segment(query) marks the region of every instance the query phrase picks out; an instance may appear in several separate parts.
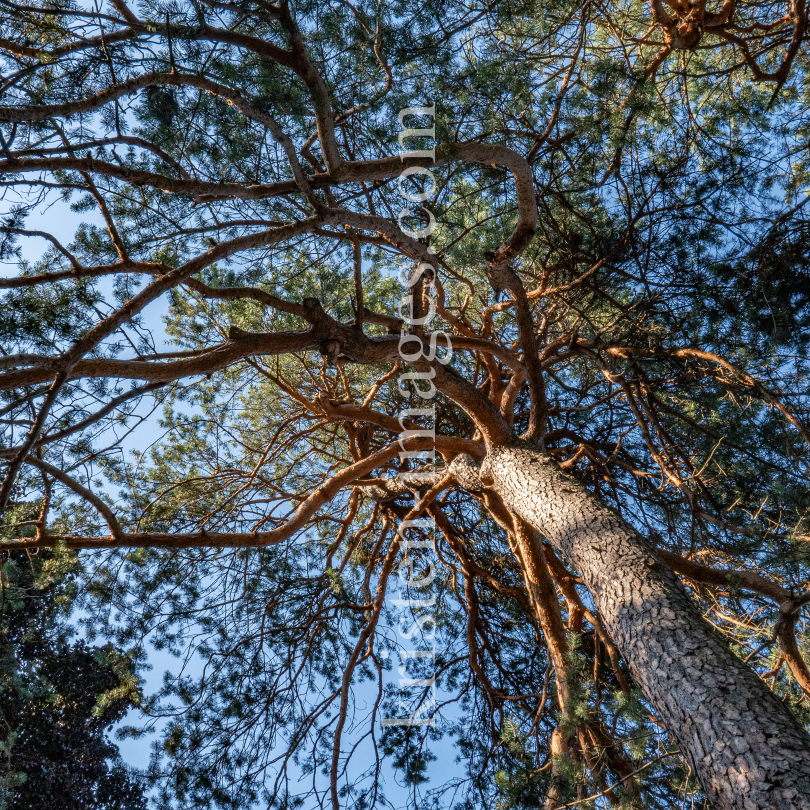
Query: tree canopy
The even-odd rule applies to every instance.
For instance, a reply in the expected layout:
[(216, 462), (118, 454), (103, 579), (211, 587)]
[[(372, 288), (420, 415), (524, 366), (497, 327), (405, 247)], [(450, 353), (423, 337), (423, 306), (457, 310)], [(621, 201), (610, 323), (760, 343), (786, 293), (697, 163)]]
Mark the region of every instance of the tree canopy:
[[(676, 573), (692, 606), (768, 689), (756, 715), (785, 711), (806, 731), (810, 719), (808, 654), (810, 222), (807, 217), (809, 98), (805, 2), (576, 2), (549, 0), (383, 2), (252, 0), (86, 4), (0, 0), (2, 231), (0, 406), (4, 554), (51, 546), (70, 560), (86, 630), (142, 664), (151, 646), (178, 653), (177, 669), (142, 707), (146, 724), (160, 730), (149, 771), (158, 807), (549, 807), (739, 807), (704, 773), (652, 696), (635, 647), (620, 640), (596, 587), (548, 526), (534, 525), (486, 471), (497, 449), (519, 443), (553, 462), (569, 503), (604, 503), (653, 548), (651, 567)], [(403, 544), (403, 524), (424, 544)], [(426, 722), (381, 725), (393, 717)]]

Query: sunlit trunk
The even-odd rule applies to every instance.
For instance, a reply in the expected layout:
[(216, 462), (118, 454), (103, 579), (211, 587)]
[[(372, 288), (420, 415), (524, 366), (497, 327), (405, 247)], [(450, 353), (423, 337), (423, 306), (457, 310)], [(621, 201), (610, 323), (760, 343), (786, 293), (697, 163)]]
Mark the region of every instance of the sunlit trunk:
[(754, 672), (733, 654), (724, 639), (706, 623), (678, 580), (646, 539), (543, 454), (522, 445), (492, 449), (480, 471), (482, 480), (497, 491), (510, 510), (532, 525), (563, 553), (582, 578), (592, 594), (599, 614), (645, 695), (678, 744), (716, 810), (810, 810), (810, 738), (783, 703), (767, 687)]

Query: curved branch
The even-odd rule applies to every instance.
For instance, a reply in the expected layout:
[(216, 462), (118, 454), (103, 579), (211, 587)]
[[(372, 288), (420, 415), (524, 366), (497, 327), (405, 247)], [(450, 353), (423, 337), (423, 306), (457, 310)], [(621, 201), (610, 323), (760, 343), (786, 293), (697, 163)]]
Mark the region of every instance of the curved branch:
[[(262, 547), (281, 543), (303, 528), (319, 509), (331, 500), (342, 489), (387, 463), (401, 451), (400, 443), (394, 443), (359, 461), (344, 468), (306, 498), (298, 507), (290, 519), (280, 526), (269, 531), (239, 532), (208, 532), (204, 530), (184, 533), (152, 532), (122, 532), (114, 537), (70, 536), (54, 536), (39, 538), (24, 538), (0, 539), (0, 548), (19, 548), (52, 547), (58, 542), (72, 549), (94, 549), (124, 547), (150, 547), (173, 548), (204, 547), (229, 547), (233, 548)], [(409, 449), (425, 449), (433, 445), (426, 440), (415, 438), (408, 441)]]
[[(117, 519), (112, 511), (103, 500), (63, 471), (44, 461), (32, 455), (28, 455), (24, 458), (25, 463), (36, 467), (66, 486), (78, 495), (93, 505), (102, 516), (110, 529), (110, 537), (112, 542), (118, 542), (123, 535), (123, 531)], [(45, 529), (43, 525), (42, 531), (44, 535)]]

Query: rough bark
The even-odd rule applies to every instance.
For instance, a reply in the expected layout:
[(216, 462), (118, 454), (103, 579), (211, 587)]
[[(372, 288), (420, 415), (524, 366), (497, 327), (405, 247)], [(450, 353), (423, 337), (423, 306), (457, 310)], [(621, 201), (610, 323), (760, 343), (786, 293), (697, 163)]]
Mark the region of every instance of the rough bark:
[(715, 810), (810, 810), (810, 738), (788, 709), (747, 666), (732, 653), (722, 637), (707, 624), (673, 572), (665, 564), (651, 543), (543, 454), (521, 444), (492, 448), (481, 470), (481, 480), (497, 491), (509, 508), (543, 534), (570, 560), (591, 592), (599, 613), (644, 693), (678, 743)]

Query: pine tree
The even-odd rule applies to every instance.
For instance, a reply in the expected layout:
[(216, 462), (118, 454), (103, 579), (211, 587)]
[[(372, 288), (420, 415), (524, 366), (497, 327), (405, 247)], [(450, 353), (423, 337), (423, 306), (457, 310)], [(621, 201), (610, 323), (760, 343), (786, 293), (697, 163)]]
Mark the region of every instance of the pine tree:
[[(62, 547), (93, 560), (82, 580), (84, 598), (126, 619), (96, 626), (128, 648), (145, 640), (206, 660), (205, 675), (177, 672), (160, 695), (171, 721), (151, 763), (161, 806), (298, 806), (309, 800), (365, 808), (384, 802), (384, 754), (403, 775), (416, 804), (463, 789), (467, 805), (562, 807), (597, 795), (627, 807), (671, 807), (689, 795), (716, 808), (807, 808), (810, 794), (809, 673), (806, 662), (808, 397), (807, 97), (804, 4), (579, 3), (514, 0), (478, 9), (458, 3), (239, 2), (129, 5), (115, 0), (105, 10), (3, 5), (2, 174), (13, 199), (3, 226), (2, 257), (20, 269), (3, 279), (3, 501), (52, 490), (30, 533), (1, 541), (7, 549)], [(410, 626), (423, 654), (398, 670), (450, 696), (434, 727), (386, 727), (369, 763), (348, 764), (362, 734), (377, 734), (379, 718), (430, 705), (428, 694), (391, 690), (402, 654), (393, 630)], [(429, 741), (454, 734), (468, 771), (465, 783), (431, 784)], [(404, 557), (398, 525), (424, 517), (436, 524), (436, 561)], [(71, 241), (27, 223), (56, 193), (82, 221)], [(131, 461), (120, 453), (150, 413), (163, 407), (159, 440), (139, 443)], [(416, 569), (434, 571), (432, 613), (411, 581)], [(149, 330), (162, 313), (169, 348)], [(290, 793), (295, 773), (311, 777), (309, 787)], [(48, 244), (38, 261), (27, 246), (37, 238)]]

